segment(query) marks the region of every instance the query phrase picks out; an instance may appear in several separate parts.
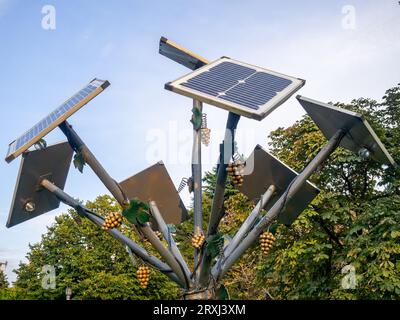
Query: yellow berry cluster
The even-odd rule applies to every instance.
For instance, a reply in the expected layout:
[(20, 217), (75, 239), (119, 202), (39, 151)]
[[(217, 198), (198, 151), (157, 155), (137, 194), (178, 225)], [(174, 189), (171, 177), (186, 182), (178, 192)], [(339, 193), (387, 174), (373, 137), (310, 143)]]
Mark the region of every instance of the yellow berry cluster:
[(276, 240), (276, 239), (272, 233), (267, 231), (268, 232), (264, 232), (260, 237), (260, 243), (262, 251), (265, 255), (268, 255), (269, 252), (273, 245), (273, 244)]
[(146, 289), (148, 286), (150, 279), (150, 268), (146, 266), (141, 266), (137, 271), (137, 277), (139, 281), (140, 286), (142, 289)]
[(123, 221), (123, 217), (121, 213), (117, 212), (113, 212), (115, 213), (111, 213), (106, 217), (102, 227), (102, 229), (106, 231), (109, 230), (120, 227)]
[(201, 233), (196, 233), (192, 238), (192, 246), (197, 249), (200, 249), (203, 245), (205, 241), (205, 236)]
[(244, 166), (243, 162), (239, 161), (234, 161), (233, 163), (229, 163), (226, 169), (233, 182), (236, 187), (241, 187), (243, 183), (244, 179), (243, 178), (244, 170)]
[(203, 145), (208, 146), (210, 142), (211, 131), (212, 130), (208, 128), (204, 128), (202, 129), (201, 130), (201, 140)]

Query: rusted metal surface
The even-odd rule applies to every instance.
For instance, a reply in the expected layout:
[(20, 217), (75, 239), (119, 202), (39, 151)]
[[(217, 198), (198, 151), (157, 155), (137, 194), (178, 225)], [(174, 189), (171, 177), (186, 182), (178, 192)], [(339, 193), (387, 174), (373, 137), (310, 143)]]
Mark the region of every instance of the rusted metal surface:
[[(58, 185), (60, 189), (64, 188), (72, 159), (73, 151), (67, 142), (56, 144), (41, 150), (30, 151), (23, 154), (20, 169), (17, 180), (11, 208), (6, 226), (9, 228), (53, 210), (58, 208), (60, 203), (59, 199), (51, 193), (40, 187), (40, 181), (45, 178)], [(34, 204), (34, 210), (31, 212), (26, 211), (25, 207), (28, 202)]]
[[(164, 165), (161, 161), (154, 165), (121, 182), (120, 185), (125, 195), (130, 199), (136, 198), (142, 201), (149, 202), (153, 201), (157, 203), (157, 206), (161, 213), (165, 222), (169, 224), (179, 225), (188, 218), (187, 210), (182, 201)], [(156, 222), (152, 221), (152, 222), (156, 229)]]

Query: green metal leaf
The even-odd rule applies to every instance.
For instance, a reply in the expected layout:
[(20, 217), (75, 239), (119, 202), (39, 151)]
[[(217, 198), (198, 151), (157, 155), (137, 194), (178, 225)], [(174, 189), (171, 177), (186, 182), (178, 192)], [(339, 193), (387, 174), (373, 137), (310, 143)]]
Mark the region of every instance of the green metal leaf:
[(149, 209), (149, 205), (146, 203), (138, 199), (132, 199), (130, 202), (130, 208), (123, 210), (122, 215), (131, 223), (135, 225), (142, 225), (150, 221), (150, 217), (148, 213)]
[(194, 130), (198, 130), (201, 129), (202, 121), (202, 113), (199, 109), (195, 108), (192, 108), (192, 111), (193, 113), (191, 121), (193, 125)]
[(82, 154), (80, 153), (76, 153), (74, 157), (74, 161), (73, 162), (76, 169), (77, 169), (82, 173), (83, 173), (84, 165), (85, 167), (86, 163)]
[(145, 212), (141, 212), (137, 215), (137, 219), (140, 224), (144, 224), (150, 221), (150, 215)]
[(137, 221), (136, 221), (134, 212), (133, 212), (129, 210), (124, 210), (122, 213), (123, 216), (131, 223), (136, 225), (137, 223)]

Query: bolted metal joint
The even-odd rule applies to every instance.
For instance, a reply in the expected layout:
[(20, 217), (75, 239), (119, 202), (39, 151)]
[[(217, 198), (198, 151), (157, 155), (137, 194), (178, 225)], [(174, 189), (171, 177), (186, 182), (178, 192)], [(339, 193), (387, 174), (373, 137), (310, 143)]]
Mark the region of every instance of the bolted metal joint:
[(30, 213), (34, 212), (36, 208), (36, 204), (32, 201), (31, 200), (27, 201), (24, 205), (24, 210), (29, 213)]

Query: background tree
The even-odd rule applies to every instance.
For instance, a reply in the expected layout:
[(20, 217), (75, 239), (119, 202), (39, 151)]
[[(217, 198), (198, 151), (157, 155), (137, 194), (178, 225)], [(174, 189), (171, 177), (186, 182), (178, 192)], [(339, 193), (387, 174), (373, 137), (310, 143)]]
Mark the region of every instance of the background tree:
[[(378, 164), (370, 159), (366, 159), (340, 148), (312, 179), (322, 190), (321, 194), (290, 228), (280, 226), (277, 232), (278, 240), (274, 250), (266, 259), (259, 273), (258, 282), (268, 286), (277, 298), (308, 299), (312, 298), (325, 299), (333, 298), (348, 299), (395, 299), (400, 297), (400, 213), (399, 170)], [(287, 129), (280, 128), (269, 135), (271, 150), (274, 155), (293, 168), (300, 171), (313, 157), (326, 141), (310, 118), (306, 116)], [(399, 121), (400, 99), (400, 87), (398, 86), (387, 91), (381, 103), (368, 99), (357, 99), (348, 104), (336, 104), (343, 108), (363, 113), (378, 134), (398, 164), (400, 159), (399, 147), (400, 143)], [(343, 267), (350, 264), (355, 267), (357, 278), (357, 287), (352, 290), (345, 290), (340, 286), (344, 275), (340, 272)]]
[[(339, 148), (311, 180), (321, 189), (321, 193), (290, 228), (278, 226), (276, 230), (277, 241), (267, 257), (263, 255), (256, 242), (223, 279), (232, 299), (399, 299), (400, 293), (400, 171)], [(22, 263), (17, 271), (18, 277), (12, 292), (7, 290), (9, 298), (52, 299), (65, 299), (65, 287), (72, 287), (75, 299), (178, 299), (180, 290), (160, 273), (153, 270), (149, 288), (145, 291), (140, 289), (135, 275), (136, 267), (132, 266), (123, 247), (118, 242), (85, 219), (80, 220), (76, 212), (70, 209), (69, 214), (59, 216), (39, 243), (30, 246), (27, 263)], [(268, 140), (270, 151), (282, 161), (296, 170), (301, 171), (327, 141), (309, 117), (305, 116), (289, 128), (279, 128), (270, 134)], [(381, 103), (368, 99), (357, 99), (348, 104), (336, 104), (341, 107), (363, 113), (395, 160), (400, 164), (400, 87), (396, 86), (386, 92)], [(254, 205), (233, 188), (232, 182), (228, 181), (224, 207), (225, 213), (220, 229), (227, 241), (233, 236)], [(174, 238), (188, 261), (192, 261), (193, 249), (190, 244), (193, 219), (191, 211), (190, 219), (175, 229)], [(203, 199), (204, 227), (207, 225), (216, 178), (215, 169), (205, 175), (205, 190)], [(88, 202), (87, 206), (103, 216), (120, 209), (109, 196), (101, 196), (93, 202)], [(45, 290), (41, 287), (42, 267), (47, 264), (57, 266), (56, 290)], [(357, 286), (353, 289), (344, 289), (341, 285), (344, 275), (342, 269), (351, 264), (356, 270)], [(121, 230), (134, 239), (140, 241), (129, 227), (123, 226)], [(152, 247), (145, 244), (150, 252)]]
[(7, 288), (8, 288), (9, 284), (7, 280), (7, 278), (3, 271), (3, 270), (0, 269), (0, 290)]
[[(400, 252), (399, 229), (400, 215), (399, 170), (385, 166), (343, 149), (339, 148), (319, 172), (310, 178), (323, 191), (309, 207), (289, 229), (280, 225), (276, 232), (277, 240), (273, 249), (267, 257), (261, 255), (258, 243), (254, 245), (226, 276), (225, 283), (229, 290), (232, 298), (241, 299), (391, 299), (400, 297)], [(271, 152), (282, 161), (296, 170), (301, 171), (313, 158), (327, 141), (314, 122), (307, 115), (288, 128), (279, 128), (269, 135), (268, 140)], [(370, 99), (357, 99), (348, 104), (335, 104), (340, 107), (362, 113), (373, 127), (397, 163), (400, 163), (400, 87), (398, 86), (387, 91), (381, 103)], [(253, 205), (244, 196), (229, 188), (226, 194), (225, 208), (226, 214), (222, 224), (222, 231), (231, 237), (250, 211)], [(348, 265), (355, 267), (357, 283), (356, 289), (345, 290), (341, 285), (344, 275), (341, 270)], [(205, 175), (206, 193), (212, 195), (215, 184), (215, 170)]]
[[(162, 274), (158, 272), (152, 271), (150, 285), (145, 291), (141, 289), (135, 274), (138, 266), (134, 267), (127, 254), (124, 247), (116, 240), (86, 219), (80, 219), (76, 211), (70, 210), (68, 214), (58, 216), (55, 223), (49, 227), (47, 233), (42, 236), (42, 240), (38, 243), (30, 246), (30, 250), (27, 256), (28, 262), (20, 264), (17, 273), (16, 287), (25, 290), (27, 299), (65, 299), (65, 288), (72, 287), (73, 299), (168, 299), (176, 298), (178, 293), (177, 287)], [(111, 212), (120, 210), (115, 201), (108, 196), (100, 196), (93, 202), (88, 202), (87, 207), (104, 216)], [(46, 265), (56, 266), (56, 288), (52, 290), (42, 289), (42, 280), (44, 275), (41, 268)], [(122, 231), (135, 238), (129, 227), (122, 227)]]

